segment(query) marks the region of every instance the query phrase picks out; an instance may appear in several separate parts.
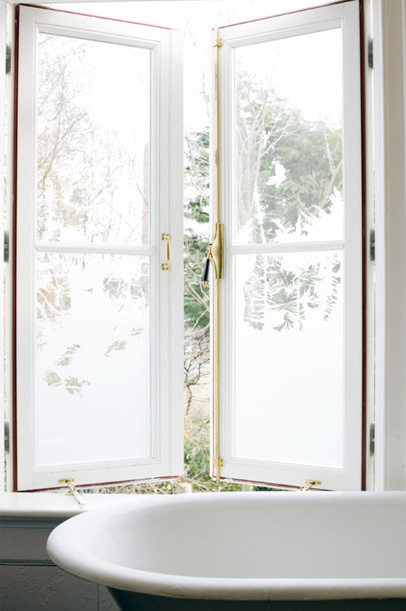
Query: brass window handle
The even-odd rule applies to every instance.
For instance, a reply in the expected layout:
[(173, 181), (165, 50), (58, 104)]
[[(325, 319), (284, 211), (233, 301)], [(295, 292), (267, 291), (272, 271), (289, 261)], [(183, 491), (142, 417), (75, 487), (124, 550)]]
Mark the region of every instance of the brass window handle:
[(168, 271), (169, 269), (171, 251), (170, 242), (170, 237), (168, 233), (162, 233), (161, 236), (162, 241), (166, 241), (167, 243), (167, 260), (166, 262), (161, 264), (161, 269), (164, 271)]
[(213, 269), (213, 279), (223, 279), (223, 258), (224, 254), (223, 235), (223, 224), (215, 223), (213, 227), (213, 236), (212, 241), (207, 248), (207, 257), (205, 263), (204, 270), (201, 277), (203, 288), (208, 284), (210, 262), (211, 261)]

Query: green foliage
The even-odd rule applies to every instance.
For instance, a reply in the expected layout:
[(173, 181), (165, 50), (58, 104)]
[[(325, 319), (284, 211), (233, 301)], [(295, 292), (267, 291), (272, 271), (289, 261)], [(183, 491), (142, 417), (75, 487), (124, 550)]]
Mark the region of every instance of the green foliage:
[(210, 188), (209, 179), (209, 131), (207, 127), (205, 130), (187, 135), (186, 140), (185, 188), (187, 198), (185, 208), (185, 218), (195, 221), (201, 224), (208, 224), (210, 219), (209, 208), (209, 192)]
[(206, 417), (198, 417), (194, 419), (192, 418), (186, 420), (185, 427), (185, 447), (184, 451), (185, 473), (186, 480), (192, 484), (192, 491), (241, 491), (242, 488), (240, 484), (224, 482), (222, 480), (219, 484), (211, 478), (210, 471), (210, 420)]
[(191, 134), (186, 137), (185, 184), (185, 220), (190, 222), (185, 231), (184, 246), (184, 269), (185, 273), (184, 294), (184, 304), (185, 324), (187, 330), (208, 328), (209, 322), (209, 304), (207, 291), (203, 291), (200, 280), (204, 260), (206, 256), (209, 239), (209, 179), (209, 133), (208, 128), (201, 132)]
[(208, 237), (197, 235), (190, 229), (185, 231), (184, 244), (184, 270), (185, 274), (184, 295), (184, 311), (186, 328), (190, 330), (208, 328), (209, 322), (209, 308), (208, 291), (203, 289), (200, 281), (202, 272), (203, 265), (207, 252)]

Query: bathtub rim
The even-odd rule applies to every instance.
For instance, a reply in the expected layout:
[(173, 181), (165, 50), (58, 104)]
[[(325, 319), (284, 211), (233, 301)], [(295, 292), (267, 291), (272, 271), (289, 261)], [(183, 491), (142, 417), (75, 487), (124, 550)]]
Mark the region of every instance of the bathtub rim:
[[(200, 577), (168, 574), (125, 567), (99, 558), (90, 552), (84, 553), (80, 535), (88, 522), (96, 517), (100, 524), (128, 513), (144, 513), (153, 507), (155, 512), (161, 507), (181, 503), (214, 503), (219, 496), (225, 503), (232, 503), (236, 497), (248, 504), (253, 497), (262, 498), (268, 492), (242, 492), (220, 493), (211, 492), (186, 495), (164, 495), (161, 502), (138, 504), (129, 502), (85, 512), (62, 523), (51, 534), (47, 543), (47, 552), (50, 559), (62, 569), (80, 578), (108, 587), (145, 594), (189, 599), (220, 600), (322, 600), (406, 598), (406, 577), (394, 578), (260, 578)], [(288, 492), (276, 492), (272, 502), (286, 502), (287, 497), (291, 503), (317, 503), (317, 497), (329, 503), (339, 503), (353, 501), (385, 503), (390, 502), (404, 502), (406, 512), (406, 492), (317, 492), (304, 494)], [(67, 532), (70, 545), (65, 545)]]

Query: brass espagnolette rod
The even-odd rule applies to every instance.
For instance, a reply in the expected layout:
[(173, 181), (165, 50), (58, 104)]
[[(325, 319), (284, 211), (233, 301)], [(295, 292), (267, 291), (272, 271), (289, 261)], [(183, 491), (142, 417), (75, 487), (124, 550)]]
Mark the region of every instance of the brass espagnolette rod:
[(220, 281), (223, 277), (223, 226), (220, 222), (220, 130), (219, 122), (220, 104), (219, 51), (223, 44), (217, 27), (214, 33), (213, 51), (214, 55), (214, 179), (213, 207), (214, 217), (213, 238), (210, 246), (209, 257), (212, 264), (213, 280), (213, 370), (213, 404), (214, 426), (213, 437), (214, 456), (213, 465), (217, 484), (220, 484), (220, 470), (223, 464), (221, 457), (220, 440), (220, 332), (219, 328), (220, 322)]
[(170, 237), (168, 233), (162, 233), (161, 236), (161, 240), (167, 242), (167, 260), (166, 262), (161, 264), (161, 268), (164, 272), (169, 270), (170, 259), (171, 253), (170, 241)]
[(321, 486), (322, 484), (322, 482), (321, 481), (311, 480), (305, 480), (305, 485), (300, 487), (300, 491), (305, 492), (311, 489), (315, 486)]
[(83, 497), (83, 494), (79, 494), (74, 484), (75, 479), (71, 478), (67, 478), (63, 479), (60, 479), (58, 483), (66, 485), (69, 489), (70, 492), (67, 493), (67, 495), (73, 495), (79, 505), (83, 506), (87, 504)]

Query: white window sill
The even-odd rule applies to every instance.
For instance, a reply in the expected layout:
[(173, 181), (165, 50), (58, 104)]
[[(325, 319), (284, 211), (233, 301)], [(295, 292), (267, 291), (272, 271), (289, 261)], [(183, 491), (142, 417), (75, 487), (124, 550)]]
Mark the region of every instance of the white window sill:
[(31, 518), (36, 519), (57, 518), (64, 519), (72, 517), (81, 513), (81, 512), (103, 507), (113, 503), (120, 503), (131, 502), (139, 504), (146, 504), (157, 499), (167, 498), (167, 495), (153, 494), (145, 494), (141, 495), (133, 494), (85, 494), (86, 505), (80, 506), (74, 497), (63, 493), (19, 493), (6, 493), (0, 496), (0, 518)]

